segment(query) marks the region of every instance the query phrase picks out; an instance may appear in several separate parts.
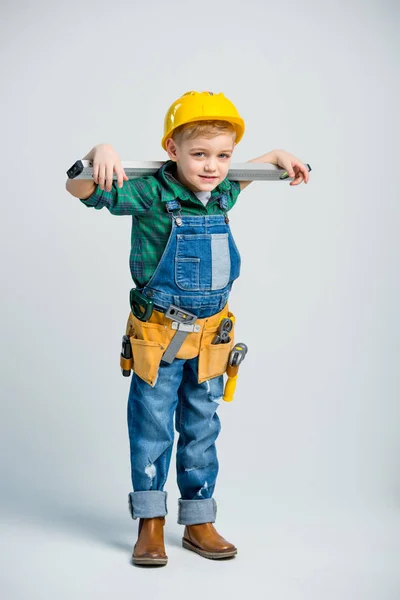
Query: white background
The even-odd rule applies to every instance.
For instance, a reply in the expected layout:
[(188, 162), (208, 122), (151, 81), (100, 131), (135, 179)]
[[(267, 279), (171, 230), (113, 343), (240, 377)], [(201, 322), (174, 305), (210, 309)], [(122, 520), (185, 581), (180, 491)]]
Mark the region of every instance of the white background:
[[(398, 207), (399, 5), (393, 1), (317, 3), (204, 0), (200, 2), (2, 2), (0, 11), (2, 171), (1, 422), (2, 596), (8, 600), (29, 598), (108, 599), (120, 594), (199, 598), (224, 596), (284, 599), (396, 599), (400, 596), (399, 353)], [(129, 309), (130, 219), (86, 208), (65, 190), (66, 170), (98, 143), (112, 143), (122, 160), (167, 160), (160, 144), (165, 112), (174, 99), (191, 89), (221, 91), (234, 102), (246, 123), (246, 132), (232, 159), (240, 163), (280, 147), (312, 165), (310, 184), (292, 187), (286, 182), (254, 182), (244, 191), (230, 215), (232, 230), (242, 255), (242, 275), (234, 286), (229, 305), (237, 318), (237, 340), (248, 343), (249, 352), (241, 370), (235, 401), (219, 408), (223, 428), (218, 441), (220, 472), (214, 496), (218, 503), (217, 530), (240, 549), (236, 559), (226, 562), (210, 561), (181, 548), (182, 527), (176, 523), (178, 493), (173, 459), (167, 484), (169, 511), (165, 532), (169, 566), (153, 571), (133, 567), (129, 562), (138, 527), (128, 514), (127, 496), (131, 489), (126, 410), (129, 382), (119, 371), (119, 351)]]

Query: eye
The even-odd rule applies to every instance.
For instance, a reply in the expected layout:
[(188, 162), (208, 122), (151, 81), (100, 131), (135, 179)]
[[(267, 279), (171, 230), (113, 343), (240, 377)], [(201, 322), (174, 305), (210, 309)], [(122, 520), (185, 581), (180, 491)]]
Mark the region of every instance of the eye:
[(223, 156), (228, 158), (231, 156), (229, 154), (221, 153), (220, 156)]
[(193, 156), (197, 156), (205, 153), (201, 152), (197, 152), (193, 154), (195, 155)]

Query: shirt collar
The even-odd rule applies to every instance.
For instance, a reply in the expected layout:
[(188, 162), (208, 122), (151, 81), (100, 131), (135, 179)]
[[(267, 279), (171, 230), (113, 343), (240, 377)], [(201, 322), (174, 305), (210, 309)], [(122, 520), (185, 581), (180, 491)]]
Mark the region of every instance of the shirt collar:
[[(176, 162), (169, 160), (163, 164), (156, 174), (156, 176), (161, 183), (161, 201), (166, 202), (177, 199), (192, 201), (197, 198), (192, 191), (187, 188), (175, 178), (176, 172)], [(210, 200), (220, 197), (222, 193), (229, 191), (231, 188), (231, 184), (226, 177), (216, 188), (212, 190)]]

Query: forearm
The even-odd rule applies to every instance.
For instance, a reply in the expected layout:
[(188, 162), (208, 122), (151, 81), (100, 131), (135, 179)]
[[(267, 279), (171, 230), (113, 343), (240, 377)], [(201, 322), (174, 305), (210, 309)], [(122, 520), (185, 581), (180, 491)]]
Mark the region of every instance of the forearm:
[[(66, 184), (66, 188), (68, 192), (75, 197), (82, 199), (87, 198), (92, 195), (95, 190), (97, 186), (92, 180), (80, 179), (69, 179), (68, 177)], [(84, 156), (82, 160), (91, 160), (93, 157), (94, 151), (93, 147), (88, 154)]]
[[(276, 164), (276, 155), (274, 150), (271, 151), (259, 157), (252, 159), (246, 162), (253, 163), (258, 162)], [(247, 187), (250, 183), (253, 183), (250, 181), (241, 181), (239, 182), (241, 191)]]
[(276, 164), (276, 154), (275, 150), (273, 150), (257, 158), (252, 159), (246, 162), (252, 162), (250, 163), (257, 162)]

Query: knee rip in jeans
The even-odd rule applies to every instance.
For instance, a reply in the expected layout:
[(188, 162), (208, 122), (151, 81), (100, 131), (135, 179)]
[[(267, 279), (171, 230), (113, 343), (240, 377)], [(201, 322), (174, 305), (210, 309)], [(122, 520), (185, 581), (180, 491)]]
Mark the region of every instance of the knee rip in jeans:
[(207, 385), (207, 393), (208, 391), (210, 401), (212, 401), (218, 404), (220, 404), (220, 403), (222, 399), (222, 395), (220, 394), (217, 396), (213, 395), (213, 393), (211, 390), (211, 386), (210, 381), (212, 381), (213, 380), (208, 380), (203, 383)]
[(185, 468), (185, 472), (188, 472), (198, 470), (204, 468), (204, 467), (195, 466), (193, 467), (189, 467)]
[(197, 493), (196, 495), (200, 497), (202, 497), (202, 495), (203, 491), (207, 491), (208, 487), (208, 483), (206, 480), (204, 484)]
[(154, 479), (156, 475), (156, 468), (154, 464), (152, 463), (150, 463), (150, 464), (146, 466), (145, 471), (146, 475), (150, 478), (151, 482), (151, 487)]

